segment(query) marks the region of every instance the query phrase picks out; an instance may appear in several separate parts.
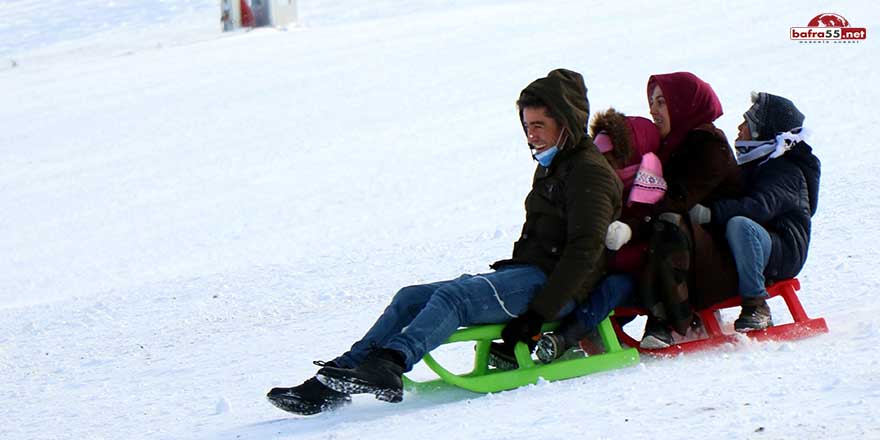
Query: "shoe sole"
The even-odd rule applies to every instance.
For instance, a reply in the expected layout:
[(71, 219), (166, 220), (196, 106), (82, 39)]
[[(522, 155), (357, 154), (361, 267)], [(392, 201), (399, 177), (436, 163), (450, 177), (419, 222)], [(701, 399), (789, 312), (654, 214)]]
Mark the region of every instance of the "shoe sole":
[(735, 325), (735, 331), (739, 333), (747, 333), (749, 332), (765, 330), (773, 326), (772, 322), (768, 326), (764, 327), (736, 327)]
[(324, 412), (333, 410), (351, 403), (350, 398), (337, 401), (333, 403), (317, 404), (310, 402), (304, 401), (296, 397), (287, 395), (275, 395), (271, 396), (267, 396), (267, 400), (276, 407), (287, 412), (306, 416), (318, 414)]
[(493, 367), (499, 370), (514, 370), (518, 368), (518, 363), (514, 361), (510, 361), (504, 358), (490, 353), (488, 357), (487, 362), (488, 366)]
[(640, 343), (640, 348), (647, 349), (660, 349), (667, 348), (671, 346), (671, 344), (665, 342), (651, 335), (644, 337)]
[(392, 403), (400, 403), (403, 399), (403, 389), (379, 387), (356, 378), (350, 377), (343, 378), (333, 377), (322, 374), (317, 374), (316, 377), (322, 384), (335, 391), (348, 394), (373, 394), (379, 400)]

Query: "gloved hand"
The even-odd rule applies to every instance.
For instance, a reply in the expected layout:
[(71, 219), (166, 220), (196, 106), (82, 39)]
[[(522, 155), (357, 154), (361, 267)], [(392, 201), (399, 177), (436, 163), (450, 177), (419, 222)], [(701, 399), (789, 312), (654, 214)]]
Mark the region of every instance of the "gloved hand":
[(625, 223), (618, 221), (614, 221), (609, 226), (606, 233), (605, 246), (610, 250), (616, 251), (618, 250), (631, 239), (632, 233), (631, 228)]
[(523, 342), (529, 345), (530, 348), (534, 346), (541, 337), (541, 330), (544, 320), (542, 316), (536, 312), (530, 309), (507, 323), (501, 333), (503, 341), (510, 347), (514, 347), (517, 342)]
[(689, 212), (690, 219), (692, 224), (705, 224), (711, 222), (711, 210), (707, 207), (700, 204), (695, 204)]

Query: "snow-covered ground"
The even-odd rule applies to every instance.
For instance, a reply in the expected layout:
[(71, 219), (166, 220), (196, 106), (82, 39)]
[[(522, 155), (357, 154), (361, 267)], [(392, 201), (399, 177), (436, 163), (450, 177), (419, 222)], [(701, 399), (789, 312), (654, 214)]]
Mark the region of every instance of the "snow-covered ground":
[[(811, 2), (656, 2), (449, 0), (300, 0), (300, 26), (220, 34), (219, 7), (214, 0), (6, 0), (0, 8), (0, 439), (169, 438), (604, 438), (880, 438), (880, 316), (877, 229), (875, 113), (880, 13), (871, 1)], [(726, 110), (718, 125), (732, 135), (753, 89), (790, 96), (807, 116), (813, 145), (824, 166), (810, 258), (802, 274), (801, 298), (809, 314), (827, 318), (830, 334), (794, 343), (744, 343), (711, 352), (664, 360), (645, 359), (638, 367), (484, 396), (462, 391), (407, 395), (402, 404), (385, 404), (363, 395), (342, 411), (303, 419), (280, 411), (265, 401), (264, 393), (273, 386), (297, 384), (315, 372), (311, 360), (333, 358), (362, 334), (400, 286), (485, 271), (489, 262), (508, 256), (523, 219), (522, 204), (534, 169), (512, 104), (525, 84), (559, 66), (583, 72), (594, 112), (613, 105), (628, 114), (647, 115), (645, 83), (650, 74), (689, 69), (714, 85)], [(823, 12), (837, 12), (869, 33), (861, 44), (799, 44), (788, 39), (788, 30)], [(781, 303), (772, 303), (780, 321), (787, 318)]]

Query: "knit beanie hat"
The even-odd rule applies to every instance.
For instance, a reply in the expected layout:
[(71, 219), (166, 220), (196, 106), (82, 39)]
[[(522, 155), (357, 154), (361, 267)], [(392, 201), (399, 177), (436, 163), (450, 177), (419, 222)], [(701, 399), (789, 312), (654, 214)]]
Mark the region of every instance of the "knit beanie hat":
[(766, 140), (773, 139), (777, 133), (787, 132), (802, 126), (805, 117), (794, 105), (789, 99), (763, 92), (759, 93), (753, 92), (751, 96), (753, 104), (743, 115), (749, 127), (753, 140)]

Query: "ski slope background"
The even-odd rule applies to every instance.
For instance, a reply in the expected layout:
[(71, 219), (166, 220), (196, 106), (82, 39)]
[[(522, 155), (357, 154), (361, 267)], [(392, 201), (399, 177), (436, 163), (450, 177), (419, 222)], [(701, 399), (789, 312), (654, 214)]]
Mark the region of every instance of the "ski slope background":
[[(188, 438), (229, 439), (336, 438), (731, 438), (880, 438), (879, 276), (876, 114), (880, 11), (870, 1), (812, 2), (661, 2), (507, 1), (299, 0), (299, 26), (220, 34), (219, 5), (210, 0), (10, 0), (0, 7), (0, 439)], [(560, 66), (585, 75), (593, 113), (613, 106), (631, 115), (648, 115), (645, 86), (648, 75), (688, 69), (712, 84), (726, 109), (718, 124), (733, 138), (752, 89), (791, 97), (803, 112), (824, 171), (810, 257), (802, 274), (801, 298), (809, 315), (826, 317), (831, 333), (799, 342), (741, 344), (706, 353), (665, 360), (646, 359), (638, 367), (483, 396), (463, 391), (407, 395), (402, 404), (387, 404), (363, 395), (342, 411), (305, 418), (281, 412), (263, 399), (268, 388), (298, 384), (316, 371), (311, 360), (333, 358), (365, 332), (399, 287), (485, 271), (488, 263), (508, 256), (524, 219), (522, 204), (534, 169), (513, 104), (525, 84)], [(860, 44), (807, 45), (788, 41), (788, 30), (823, 12), (837, 12), (869, 33)], [(778, 322), (789, 319), (781, 302), (772, 304)], [(471, 354), (464, 347), (447, 355), (463, 360)]]

